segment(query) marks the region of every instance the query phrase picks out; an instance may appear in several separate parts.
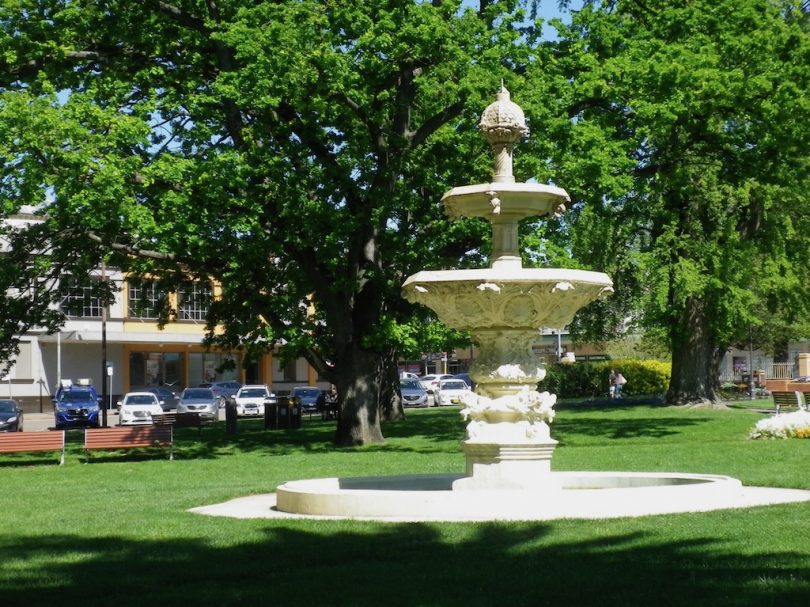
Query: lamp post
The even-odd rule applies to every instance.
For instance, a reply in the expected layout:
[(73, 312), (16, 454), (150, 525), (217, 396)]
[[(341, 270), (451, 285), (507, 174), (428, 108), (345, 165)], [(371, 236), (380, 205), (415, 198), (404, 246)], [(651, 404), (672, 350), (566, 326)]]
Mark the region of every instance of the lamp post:
[(749, 325), (749, 350), (748, 354), (749, 362), (748, 360), (749, 372), (749, 396), (750, 400), (754, 400), (755, 396), (754, 371), (753, 368), (753, 329), (751, 325)]
[[(106, 302), (106, 296), (101, 303), (101, 337), (102, 359), (102, 401), (103, 405), (102, 410), (102, 426), (107, 428), (108, 424), (107, 397), (107, 376), (108, 372), (107, 353), (106, 326), (107, 315)], [(101, 265), (101, 275), (102, 287), (105, 287), (106, 273), (106, 264), (102, 258)]]

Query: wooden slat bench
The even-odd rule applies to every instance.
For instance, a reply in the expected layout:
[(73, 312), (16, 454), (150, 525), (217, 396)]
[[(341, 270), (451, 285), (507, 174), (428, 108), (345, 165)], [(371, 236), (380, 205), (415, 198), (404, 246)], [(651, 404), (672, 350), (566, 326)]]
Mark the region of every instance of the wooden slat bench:
[(152, 418), (153, 424), (156, 426), (170, 425), (176, 428), (190, 427), (198, 429), (198, 433), (200, 433), (204, 423), (199, 414), (195, 412), (188, 412), (178, 413), (166, 413), (159, 415), (154, 415)]
[(774, 399), (775, 409), (777, 414), (781, 413), (783, 409), (796, 410), (805, 408), (801, 392), (795, 391), (773, 391), (772, 395)]
[(19, 432), (0, 433), (0, 453), (44, 452), (47, 451), (60, 451), (60, 465), (64, 464), (65, 454), (65, 430), (59, 430), (57, 431)]
[(91, 450), (109, 450), (154, 447), (169, 447), (169, 459), (173, 459), (173, 427), (169, 425), (158, 426), (150, 425), (148, 426), (116, 427), (110, 428), (89, 428), (85, 430), (84, 441), (84, 449), (87, 455), (88, 462)]

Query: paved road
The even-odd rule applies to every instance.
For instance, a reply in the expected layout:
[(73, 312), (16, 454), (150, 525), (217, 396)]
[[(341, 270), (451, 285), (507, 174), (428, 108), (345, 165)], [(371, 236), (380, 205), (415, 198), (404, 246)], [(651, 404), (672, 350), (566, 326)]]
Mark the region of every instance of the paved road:
[[(47, 430), (54, 425), (54, 417), (52, 413), (24, 413), (23, 429), (27, 432), (34, 431), (43, 431)], [(108, 426), (114, 426), (119, 424), (119, 415), (114, 409), (108, 412)], [(220, 409), (219, 414), (219, 419), (224, 421), (224, 409)]]

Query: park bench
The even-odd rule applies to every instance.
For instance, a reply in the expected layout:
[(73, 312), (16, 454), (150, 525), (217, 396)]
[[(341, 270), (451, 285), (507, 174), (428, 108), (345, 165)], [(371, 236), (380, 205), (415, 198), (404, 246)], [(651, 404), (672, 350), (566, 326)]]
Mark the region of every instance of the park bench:
[(793, 410), (804, 409), (805, 407), (802, 393), (798, 391), (773, 391), (772, 394), (774, 400), (775, 410), (778, 415), (780, 413), (785, 409)]
[(173, 459), (173, 427), (169, 425), (155, 426), (149, 426), (116, 427), (110, 428), (89, 428), (85, 430), (84, 441), (84, 449), (87, 455), (87, 461), (90, 461), (90, 452), (94, 450), (111, 450), (154, 447), (169, 447), (169, 459)]
[(199, 434), (201, 434), (201, 430), (205, 422), (197, 412), (187, 412), (179, 413), (175, 412), (173, 413), (166, 413), (159, 415), (153, 415), (152, 419), (153, 425), (158, 426), (168, 425), (177, 428), (191, 427), (197, 429)]
[(65, 454), (65, 430), (52, 431), (0, 433), (0, 453), (11, 453), (34, 452), (57, 451), (61, 451), (60, 465), (64, 464)]

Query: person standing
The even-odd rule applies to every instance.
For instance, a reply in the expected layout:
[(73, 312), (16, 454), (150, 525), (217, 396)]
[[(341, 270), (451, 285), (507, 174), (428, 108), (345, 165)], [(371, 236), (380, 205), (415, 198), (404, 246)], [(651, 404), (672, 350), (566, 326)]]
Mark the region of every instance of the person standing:
[(623, 386), (627, 381), (624, 377), (619, 371), (615, 369), (611, 371), (613, 393), (612, 398), (617, 399), (622, 398), (622, 392)]

